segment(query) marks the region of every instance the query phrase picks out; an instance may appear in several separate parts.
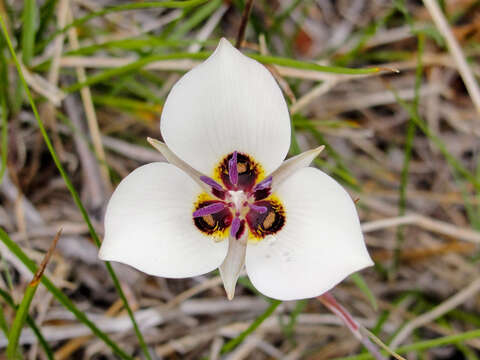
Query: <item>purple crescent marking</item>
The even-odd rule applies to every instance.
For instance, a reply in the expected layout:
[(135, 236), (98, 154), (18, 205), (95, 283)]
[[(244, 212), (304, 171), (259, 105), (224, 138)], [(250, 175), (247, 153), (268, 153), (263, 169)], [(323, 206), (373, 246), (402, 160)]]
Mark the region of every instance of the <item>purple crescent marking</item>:
[(198, 217), (202, 217), (208, 215), (217, 213), (221, 211), (226, 208), (225, 204), (222, 202), (218, 202), (211, 204), (204, 207), (200, 208), (193, 213), (194, 218)]
[(219, 191), (224, 191), (223, 187), (219, 184), (213, 179), (209, 177), (205, 176), (201, 176), (200, 179), (201, 181), (215, 189)]
[(230, 234), (231, 236), (236, 238), (236, 236), (240, 228), (241, 222), (239, 218), (237, 217), (235, 217), (232, 222), (230, 230)]
[(234, 151), (232, 157), (229, 161), (228, 165), (229, 169), (229, 177), (230, 181), (233, 185), (237, 185), (238, 183), (238, 178), (237, 159), (237, 151)]
[(258, 190), (263, 190), (271, 187), (272, 183), (272, 176), (270, 176), (263, 180), (255, 186), (253, 190), (254, 192)]
[(249, 204), (249, 207), (253, 210), (261, 214), (262, 214), (268, 211), (267, 207), (263, 206), (259, 206), (254, 204)]

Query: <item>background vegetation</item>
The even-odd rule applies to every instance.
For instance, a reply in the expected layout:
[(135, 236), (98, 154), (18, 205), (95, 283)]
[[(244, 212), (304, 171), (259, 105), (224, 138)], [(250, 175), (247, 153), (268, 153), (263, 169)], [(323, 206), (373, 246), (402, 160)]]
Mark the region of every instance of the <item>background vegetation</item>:
[[(146, 136), (160, 138), (159, 118), (166, 95), (179, 76), (209, 55), (221, 36), (236, 40), (245, 1), (200, 0), (151, 2), (110, 0), (0, 0), (0, 115), (0, 352), (14, 358), (39, 359), (141, 358), (194, 359), (295, 359), (370, 358), (358, 341), (318, 300), (278, 303), (257, 294), (244, 276), (233, 302), (227, 301), (217, 273), (191, 279), (173, 280), (151, 277), (126, 266), (103, 263), (96, 258), (103, 231), (102, 218), (106, 202), (117, 183), (138, 165), (165, 159), (146, 144)], [(343, 183), (357, 201), (367, 244), (376, 266), (346, 280), (331, 292), (366, 328), (408, 359), (480, 359), (480, 247), (480, 94), (477, 81), (480, 74), (480, 2), (471, 0), (423, 1), (255, 0), (242, 50), (267, 65), (281, 85), (290, 106), (293, 125), (291, 155), (325, 143), (326, 149), (314, 164)], [(41, 280), (32, 277), (61, 227), (63, 232)]]

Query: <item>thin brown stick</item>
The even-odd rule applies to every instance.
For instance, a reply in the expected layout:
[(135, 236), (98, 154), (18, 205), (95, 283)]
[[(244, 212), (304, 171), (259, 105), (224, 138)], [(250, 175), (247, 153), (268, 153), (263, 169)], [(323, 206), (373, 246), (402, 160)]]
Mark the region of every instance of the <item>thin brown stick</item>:
[(480, 89), (470, 68), (466, 60), (460, 45), (454, 36), (452, 31), (448, 22), (436, 1), (432, 0), (424, 0), (424, 3), (438, 29), (445, 39), (450, 52), (458, 68), (458, 71), (462, 78), (473, 103), (478, 113), (480, 113)]
[(238, 49), (240, 49), (242, 45), (244, 38), (248, 21), (253, 4), (253, 0), (247, 0), (242, 16), (241, 24), (240, 25), (237, 36), (235, 47)]
[[(101, 138), (101, 134), (96, 113), (89, 86), (85, 86), (80, 89), (80, 93), (84, 107), (85, 114), (95, 154), (98, 159), (104, 187), (106, 192), (110, 192), (112, 187), (106, 157)], [(68, 32), (69, 43), (73, 50), (77, 50), (80, 47), (77, 34), (77, 30), (74, 26)], [(86, 81), (86, 73), (84, 68), (80, 66), (76, 68), (77, 77), (80, 83)], [(71, 9), (70, 8), (69, 16), (72, 21), (74, 17)]]
[(394, 348), (398, 347), (403, 341), (407, 339), (414, 330), (422, 326), (431, 322), (444, 314), (457, 307), (468, 299), (472, 299), (479, 290), (480, 292), (480, 279), (477, 279), (465, 288), (460, 291), (428, 312), (425, 313), (408, 322), (394, 338), (391, 342), (391, 347)]
[(62, 232), (61, 228), (57, 233), (48, 251), (44, 257), (33, 278), (31, 282), (30, 281), (30, 286), (35, 286), (39, 283), (47, 265), (55, 249)]

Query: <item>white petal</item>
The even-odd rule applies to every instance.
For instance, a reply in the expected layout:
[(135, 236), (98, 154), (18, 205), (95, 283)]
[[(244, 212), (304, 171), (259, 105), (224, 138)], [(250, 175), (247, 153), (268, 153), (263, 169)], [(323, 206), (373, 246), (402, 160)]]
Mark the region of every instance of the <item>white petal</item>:
[(292, 300), (318, 296), (329, 290), (350, 274), (372, 264), (364, 242), (357, 213), (353, 202), (347, 192), (333, 179), (318, 169), (308, 167), (299, 170), (281, 184), (276, 191), (278, 198), (283, 202), (286, 213), (286, 224), (274, 237), (268, 237), (257, 244), (247, 245), (246, 266), (247, 272), (254, 286), (265, 295), (279, 300)]
[(271, 174), (273, 180), (272, 183), (272, 188), (276, 188), (285, 180), (289, 177), (295, 172), (300, 169), (310, 165), (313, 160), (322, 152), (325, 147), (323, 145), (313, 149), (304, 152), (289, 159), (283, 162), (282, 165)]
[(218, 267), (225, 258), (228, 245), (226, 241), (216, 242), (204, 235), (195, 227), (192, 216), (195, 201), (202, 190), (191, 178), (175, 166), (165, 163), (152, 163), (138, 168), (122, 180), (110, 199), (105, 216), (105, 237), (100, 250), (99, 257), (104, 260), (110, 260), (125, 263), (151, 275), (178, 278), (194, 276), (206, 273)]
[(184, 75), (172, 89), (164, 105), (161, 120), (161, 133), (168, 147), (183, 160), (199, 171), (211, 177), (215, 166), (228, 154), (236, 150), (250, 155), (263, 166), (267, 174), (278, 168), (288, 152), (290, 141), (290, 123), (288, 110), (280, 89), (270, 72), (261, 64), (243, 55), (226, 40), (222, 39), (214, 53), (204, 62)]
[(229, 246), (227, 255), (223, 263), (219, 268), (220, 273), (228, 299), (232, 300), (234, 296), (236, 284), (239, 276), (243, 268), (245, 263), (246, 245), (246, 236), (242, 237), (244, 238), (237, 239), (233, 237), (229, 237)]

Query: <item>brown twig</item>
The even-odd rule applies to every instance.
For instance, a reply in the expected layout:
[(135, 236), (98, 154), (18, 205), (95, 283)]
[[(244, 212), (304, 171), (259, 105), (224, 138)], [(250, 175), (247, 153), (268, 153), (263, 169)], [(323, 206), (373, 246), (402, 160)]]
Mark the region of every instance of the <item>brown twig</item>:
[(48, 251), (44, 257), (35, 274), (30, 284), (30, 286), (35, 286), (39, 283), (47, 265), (55, 249), (62, 232), (61, 228), (57, 233), (52, 242)]
[(247, 0), (242, 16), (241, 24), (240, 25), (237, 36), (235, 47), (238, 49), (240, 49), (242, 45), (245, 35), (246, 29), (252, 6), (253, 6), (253, 0)]

